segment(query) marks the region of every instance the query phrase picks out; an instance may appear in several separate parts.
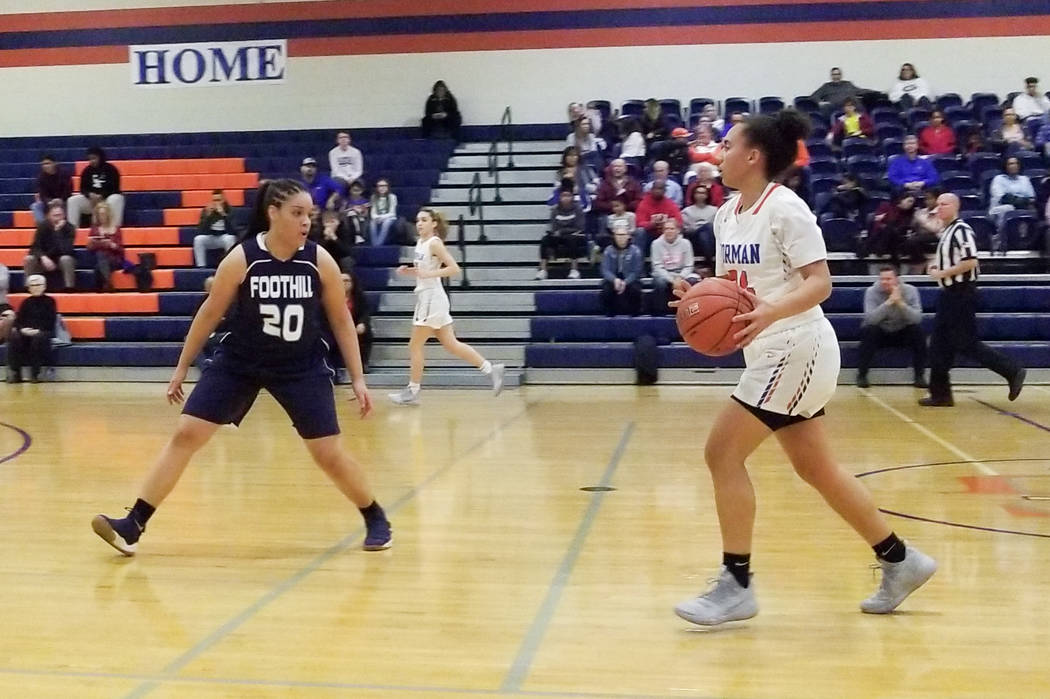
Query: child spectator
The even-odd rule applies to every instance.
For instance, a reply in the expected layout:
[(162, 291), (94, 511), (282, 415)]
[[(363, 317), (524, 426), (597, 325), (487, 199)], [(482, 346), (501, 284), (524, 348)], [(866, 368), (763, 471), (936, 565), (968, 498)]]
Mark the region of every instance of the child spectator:
[(354, 239), (346, 222), (334, 211), (326, 210), (322, 212), (317, 206), (311, 211), (311, 227), (308, 237), (328, 252), (337, 262), (344, 272), (353, 268), (355, 264), (354, 255)]
[(331, 177), (343, 193), (347, 191), (350, 184), (362, 178), (364, 170), (363, 157), (360, 150), (351, 145), (351, 137), (348, 131), (340, 131), (337, 135), (337, 145), (328, 152)]
[(370, 200), (365, 196), (363, 183), (359, 180), (355, 180), (350, 184), (348, 197), (343, 212), (343, 216), (349, 228), (355, 244), (364, 243), (369, 229), (369, 222)]
[(931, 113), (930, 124), (921, 130), (919, 137), (919, 152), (924, 155), (945, 154), (955, 153), (956, 143), (955, 131), (944, 123), (944, 114), (940, 110), (936, 110)]
[(389, 180), (382, 178), (377, 180), (370, 204), (370, 223), (369, 228), (371, 245), (378, 246), (385, 245), (392, 229), (397, 220), (397, 196), (391, 192)]
[(62, 172), (53, 155), (47, 154), (41, 158), (41, 170), (38, 176), (36, 191), (31, 208), (36, 225), (44, 222), (46, 215), (46, 208), (52, 200), (60, 200), (64, 206), (72, 194), (72, 176), (68, 173)]
[(235, 245), (237, 241), (236, 237), (232, 232), (233, 228), (231, 216), (231, 209), (222, 189), (215, 189), (212, 194), (211, 201), (202, 209), (198, 228), (198, 232), (193, 241), (195, 267), (202, 268), (207, 266), (206, 250), (215, 249), (221, 249), (226, 252)]
[(46, 294), (46, 281), (43, 275), (33, 274), (27, 278), (27, 286), (30, 296), (23, 301), (16, 315), (9, 335), (7, 383), (21, 383), (23, 379), (21, 370), (23, 365), (29, 363), (31, 372), (31, 382), (39, 383), (42, 366), (52, 366), (51, 355), (51, 338), (57, 321), (57, 308), (54, 299)]
[(662, 235), (653, 241), (650, 257), (655, 295), (653, 310), (653, 315), (664, 315), (668, 309), (667, 302), (671, 300), (671, 291), (675, 282), (682, 279), (692, 282), (700, 280), (694, 269), (694, 252), (692, 244), (680, 235), (678, 222), (671, 218), (664, 222)]
[(74, 246), (76, 230), (66, 219), (64, 210), (60, 201), (53, 200), (49, 204), (47, 218), (44, 222), (38, 225), (30, 249), (23, 262), (23, 267), (26, 275), (39, 274), (49, 274), (60, 269), (65, 291), (72, 291), (75, 287), (75, 251)]
[(125, 200), (121, 190), (119, 169), (107, 161), (105, 152), (100, 147), (92, 147), (87, 150), (89, 163), (80, 176), (80, 193), (70, 197), (68, 201), (68, 218), (75, 228), (80, 225), (82, 215), (92, 213), (98, 204), (104, 202), (110, 206), (115, 224), (118, 228), (122, 224)]
[(571, 270), (567, 276), (571, 279), (579, 279), (578, 259), (584, 257), (586, 248), (584, 230), (584, 213), (581, 206), (574, 199), (572, 184), (566, 180), (561, 188), (557, 205), (551, 208), (550, 226), (548, 231), (541, 241), (539, 268), (534, 278), (538, 280), (548, 279), (548, 260), (557, 257), (570, 257)]
[(850, 97), (845, 100), (843, 104), (844, 113), (836, 120), (833, 129), (827, 140), (840, 147), (844, 139), (853, 138), (872, 139), (874, 135), (874, 125), (868, 115), (860, 112), (855, 98)]
[(422, 121), (421, 128), (423, 138), (452, 138), (458, 140), (462, 119), (456, 99), (441, 79), (433, 84), (431, 93), (426, 100), (424, 117)]
[(585, 164), (581, 163), (578, 149), (572, 145), (564, 148), (561, 164), (557, 172), (552, 194), (547, 203), (550, 207), (556, 205), (559, 201), (562, 188), (567, 180), (572, 184), (574, 198), (585, 212), (591, 209), (590, 196), (597, 191), (594, 172)]
[(109, 206), (101, 202), (95, 209), (87, 249), (95, 253), (96, 261), (95, 269), (97, 290), (113, 292), (112, 273), (118, 269), (127, 272), (134, 267), (125, 259), (121, 230), (114, 222)]
[(641, 301), (641, 277), (643, 265), (643, 257), (641, 251), (631, 243), (630, 232), (623, 226), (618, 224), (614, 230), (613, 243), (606, 248), (603, 254), (601, 269), (602, 276), (601, 299), (604, 311), (610, 317), (620, 314), (636, 316), (640, 313)]
[(620, 222), (627, 226), (627, 231), (632, 231), (636, 229), (636, 214), (628, 210), (622, 198), (614, 198), (611, 203), (611, 212), (606, 221), (605, 231), (599, 234), (596, 243), (599, 250), (604, 250), (604, 248), (612, 242), (612, 232)]

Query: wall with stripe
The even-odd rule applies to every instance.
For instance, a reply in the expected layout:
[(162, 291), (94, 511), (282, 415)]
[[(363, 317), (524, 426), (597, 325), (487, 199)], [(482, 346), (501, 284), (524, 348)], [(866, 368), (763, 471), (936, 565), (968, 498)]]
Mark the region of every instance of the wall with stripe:
[[(616, 103), (629, 98), (660, 97), (795, 95), (810, 92), (825, 80), (830, 65), (841, 65), (850, 80), (864, 87), (888, 90), (902, 61), (912, 61), (938, 92), (1008, 91), (1020, 89), (1023, 77), (1050, 68), (1050, 0), (910, 0), (840, 0), (828, 3), (805, 0), (648, 0), (561, 0), (558, 12), (539, 0), (429, 0), (344, 0), (322, 2), (212, 3), (207, 6), (140, 10), (149, 0), (98, 0), (97, 4), (118, 9), (58, 13), (59, 8), (85, 5), (64, 0), (47, 0), (56, 12), (5, 15), (0, 22), (0, 82), (21, 106), (0, 111), (0, 131), (13, 135), (249, 129), (396, 126), (416, 124), (432, 81), (444, 78), (458, 97), (467, 123), (495, 123), (506, 105), (511, 105), (516, 123), (561, 121), (567, 101), (601, 97)], [(132, 87), (127, 62), (128, 44), (287, 37), (289, 45), (287, 80), (282, 84), (149, 90)]]

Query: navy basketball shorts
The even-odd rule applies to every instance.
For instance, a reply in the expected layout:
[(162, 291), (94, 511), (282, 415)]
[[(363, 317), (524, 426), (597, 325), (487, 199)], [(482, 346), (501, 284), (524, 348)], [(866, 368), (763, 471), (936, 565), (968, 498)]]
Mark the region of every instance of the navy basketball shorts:
[(219, 425), (230, 424), (239, 425), (251, 408), (260, 389), (266, 389), (285, 410), (302, 439), (315, 439), (340, 434), (336, 412), (334, 391), (330, 371), (321, 371), (287, 377), (264, 374), (234, 372), (221, 358), (205, 369), (186, 402), (182, 413)]

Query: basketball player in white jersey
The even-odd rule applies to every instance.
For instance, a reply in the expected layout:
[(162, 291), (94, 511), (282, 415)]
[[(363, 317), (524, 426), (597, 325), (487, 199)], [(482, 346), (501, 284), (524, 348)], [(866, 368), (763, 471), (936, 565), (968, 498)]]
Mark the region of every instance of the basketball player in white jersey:
[[(808, 123), (798, 111), (786, 110), (773, 116), (756, 115), (733, 127), (724, 140), (723, 182), (739, 191), (725, 202), (715, 217), (716, 273), (737, 282), (753, 298), (754, 310), (733, 319), (749, 323), (735, 338), (744, 351), (746, 368), (730, 400), (712, 426), (705, 448), (705, 459), (712, 477), (723, 545), (723, 569), (710, 590), (675, 607), (678, 616), (696, 624), (711, 625), (753, 617), (759, 611), (749, 569), (756, 499), (744, 460), (769, 436), (774, 433), (799, 476), (813, 487), (873, 548), (884, 572), (880, 588), (860, 605), (864, 613), (889, 613), (935, 573), (936, 561), (906, 544), (894, 534), (864, 486), (834, 460), (822, 417), (835, 389), (840, 366), (839, 348), (835, 332), (819, 306), (831, 293), (831, 281), (822, 234), (808, 206), (792, 191), (774, 181), (794, 160), (798, 141), (808, 135)], [(681, 298), (686, 287), (683, 283), (674, 293)]]
[(494, 394), (498, 395), (502, 391), (505, 368), (503, 364), (493, 364), (480, 355), (473, 347), (458, 340), (454, 333), (448, 297), (441, 283), (441, 278), (459, 274), (460, 268), (443, 243), (447, 234), (447, 222), (438, 210), (421, 209), (417, 215), (416, 224), (419, 239), (415, 247), (413, 267), (402, 265), (396, 271), (401, 276), (414, 276), (417, 280), (415, 288), (416, 301), (413, 319), (413, 331), (409, 341), (410, 359), (410, 377), (408, 385), (398, 393), (388, 394), (393, 402), (400, 405), (418, 405), (424, 362), (424, 346), (429, 338), (435, 336), (447, 351), (474, 366), (490, 377)]

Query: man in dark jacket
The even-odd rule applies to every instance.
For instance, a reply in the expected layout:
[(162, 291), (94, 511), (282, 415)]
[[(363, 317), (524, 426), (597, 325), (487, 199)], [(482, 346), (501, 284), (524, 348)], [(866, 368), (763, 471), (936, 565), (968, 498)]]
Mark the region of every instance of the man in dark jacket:
[(75, 227), (80, 225), (82, 214), (90, 214), (98, 203), (105, 201), (110, 207), (113, 225), (118, 229), (122, 225), (125, 200), (121, 190), (119, 170), (112, 164), (108, 162), (104, 151), (98, 147), (92, 147), (87, 150), (89, 163), (80, 175), (80, 193), (70, 197), (68, 204), (68, 217)]
[(19, 309), (9, 338), (7, 383), (22, 383), (21, 367), (25, 363), (29, 363), (31, 368), (31, 382), (39, 383), (41, 366), (51, 366), (51, 341), (57, 318), (57, 309), (55, 300), (46, 294), (46, 281), (42, 275), (30, 275), (26, 281), (30, 296), (23, 301)]
[(65, 205), (67, 200), (72, 196), (72, 179), (70, 175), (60, 169), (54, 156), (47, 154), (41, 158), (41, 170), (38, 176), (37, 185), (34, 202), (31, 207), (36, 225), (42, 223), (45, 219), (47, 207), (52, 200), (59, 199)]
[(62, 273), (65, 291), (72, 291), (75, 286), (75, 251), (74, 247), (76, 230), (66, 219), (62, 206), (56, 202), (49, 207), (46, 220), (37, 226), (36, 232), (29, 251), (24, 260), (23, 265), (26, 275), (40, 274), (45, 275), (58, 270)]

